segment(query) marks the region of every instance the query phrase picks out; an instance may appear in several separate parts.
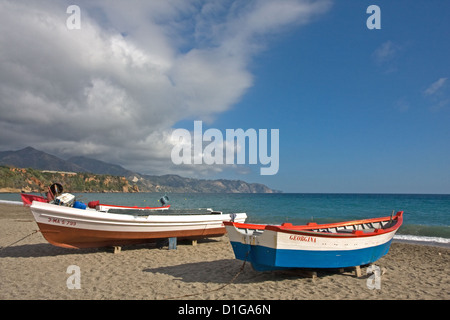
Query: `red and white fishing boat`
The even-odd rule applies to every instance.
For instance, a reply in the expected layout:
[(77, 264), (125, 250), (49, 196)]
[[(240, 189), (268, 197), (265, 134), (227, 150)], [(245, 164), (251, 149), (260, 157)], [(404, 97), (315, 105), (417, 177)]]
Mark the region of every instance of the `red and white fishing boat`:
[(47, 198), (42, 196), (21, 193), (21, 195), (22, 201), (24, 206), (29, 206), (31, 205), (33, 201), (45, 202), (49, 202)]
[[(100, 211), (119, 210), (168, 210), (170, 207), (170, 205), (166, 205), (155, 207), (147, 207), (131, 206), (127, 206), (107, 204), (102, 204), (98, 201), (89, 201), (89, 207), (93, 208)], [(22, 202), (24, 206), (30, 206), (33, 201), (45, 202), (47, 203), (51, 201), (47, 198), (42, 196), (21, 193)]]
[(237, 259), (249, 261), (255, 270), (263, 271), (270, 270), (298, 268), (341, 268), (365, 265), (376, 261), (387, 253), (394, 235), (402, 224), (403, 218), (403, 210), (394, 215), (378, 218), (327, 224), (309, 223), (305, 225), (295, 226), (289, 223), (274, 225), (248, 224), (236, 222), (224, 222), (232, 246)]
[[(166, 205), (155, 207), (147, 207), (131, 206), (127, 206), (107, 204), (102, 204), (98, 201), (89, 201), (89, 207), (93, 208), (100, 211), (119, 210), (168, 210), (170, 207), (170, 205)], [(24, 206), (30, 206), (33, 201), (43, 202), (47, 203), (51, 201), (47, 198), (42, 196), (21, 193), (22, 202)]]
[[(171, 206), (166, 204), (169, 200), (167, 196), (163, 196), (159, 201), (161, 202), (162, 206), (154, 207), (149, 207), (129, 206), (106, 204), (101, 204), (100, 201), (92, 201), (88, 203), (89, 207), (100, 211), (119, 210), (168, 210)], [(48, 187), (46, 197), (30, 194), (21, 193), (22, 203), (23, 201), (24, 206), (30, 206), (33, 201), (46, 202), (48, 203), (54, 200), (57, 196), (62, 194), (63, 188), (61, 184), (55, 183)]]
[(56, 246), (71, 248), (80, 248), (110, 246), (151, 242), (164, 238), (197, 239), (222, 236), (226, 233), (224, 222), (229, 221), (244, 223), (247, 217), (246, 213), (238, 213), (226, 214), (209, 209), (203, 210), (149, 210), (135, 210), (128, 208), (132, 214), (127, 214), (122, 210), (118, 211), (124, 213), (111, 213), (111, 208), (107, 212), (87, 207), (81, 209), (73, 206), (66, 206), (62, 200), (59, 204), (33, 201), (30, 208), (44, 238), (50, 243)]
[(42, 196), (35, 195), (22, 193), (21, 194), (22, 201), (24, 206), (29, 206), (31, 205), (33, 201), (45, 202), (49, 202), (55, 199), (55, 197), (63, 192), (63, 187), (61, 184), (57, 183), (53, 183), (53, 184), (47, 187), (46, 197)]

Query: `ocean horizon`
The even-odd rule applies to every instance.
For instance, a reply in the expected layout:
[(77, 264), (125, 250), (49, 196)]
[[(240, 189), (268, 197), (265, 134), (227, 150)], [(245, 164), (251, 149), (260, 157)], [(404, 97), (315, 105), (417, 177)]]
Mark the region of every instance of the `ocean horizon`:
[[(297, 224), (304, 224), (308, 222), (325, 223), (388, 216), (394, 211), (404, 211), (404, 223), (395, 236), (394, 240), (446, 246), (450, 246), (450, 194), (381, 194), (351, 193), (278, 193), (274, 194), (220, 193), (162, 193), (74, 193), (78, 201), (86, 203), (98, 200), (102, 203), (108, 204), (146, 206), (160, 206), (159, 198), (167, 194), (171, 208), (177, 209), (200, 208), (211, 208), (217, 211), (230, 212), (245, 212), (248, 216), (247, 222), (265, 224), (280, 224), (286, 222)], [(0, 193), (0, 202), (9, 202), (16, 203), (21, 202), (20, 193)]]

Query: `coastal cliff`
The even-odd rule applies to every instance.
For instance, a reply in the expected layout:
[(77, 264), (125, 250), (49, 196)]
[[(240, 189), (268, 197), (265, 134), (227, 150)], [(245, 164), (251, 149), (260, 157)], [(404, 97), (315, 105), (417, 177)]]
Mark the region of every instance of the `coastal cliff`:
[(142, 174), (126, 169), (121, 166), (82, 156), (73, 157), (66, 160), (30, 147), (15, 151), (0, 151), (0, 192), (41, 192), (48, 186), (55, 182), (62, 184), (67, 192), (168, 192), (191, 193), (276, 193), (280, 192), (258, 183), (250, 183), (240, 180), (212, 180), (188, 178), (170, 174), (158, 176)]
[(122, 192), (139, 191), (133, 189), (128, 183), (127, 179), (123, 177), (107, 175), (100, 175), (88, 173), (63, 172), (51, 171), (43, 171), (30, 168), (19, 168), (0, 166), (0, 192), (45, 192), (47, 187), (54, 182), (58, 182), (64, 186), (64, 190), (70, 192)]
[(66, 192), (165, 192), (194, 193), (272, 193), (277, 192), (264, 185), (236, 180), (205, 180), (185, 178), (176, 175), (154, 176), (145, 176), (137, 174), (128, 177), (103, 174), (96, 174), (84, 172), (67, 172), (44, 170), (38, 170), (30, 168), (18, 168), (6, 166), (0, 166), (0, 192), (45, 192), (47, 187), (55, 182), (62, 184)]

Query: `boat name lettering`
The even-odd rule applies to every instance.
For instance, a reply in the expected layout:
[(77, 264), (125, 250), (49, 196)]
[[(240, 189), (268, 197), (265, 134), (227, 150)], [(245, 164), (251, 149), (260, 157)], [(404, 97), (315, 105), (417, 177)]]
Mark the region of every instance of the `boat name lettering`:
[(75, 226), (76, 224), (76, 222), (58, 218), (48, 218), (48, 223), (60, 224), (61, 225)]
[(316, 238), (308, 236), (298, 235), (290, 235), (289, 239), (292, 240), (297, 241), (314, 242), (314, 243), (316, 242)]

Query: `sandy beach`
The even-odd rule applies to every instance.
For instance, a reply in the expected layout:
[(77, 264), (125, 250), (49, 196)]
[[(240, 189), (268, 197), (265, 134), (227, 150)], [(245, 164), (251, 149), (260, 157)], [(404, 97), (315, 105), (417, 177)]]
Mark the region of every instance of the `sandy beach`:
[[(0, 300), (42, 299), (75, 300), (143, 299), (154, 300), (166, 299), (187, 300), (308, 300), (315, 299), (336, 300), (349, 299), (370, 300), (427, 299), (450, 300), (450, 248), (397, 243), (393, 243), (389, 253), (375, 263), (384, 272), (381, 277), (380, 289), (368, 287), (369, 277), (366, 267), (362, 268), (362, 277), (357, 278), (351, 270), (341, 273), (321, 270), (315, 279), (297, 271), (283, 272), (256, 272), (247, 264), (242, 268), (243, 262), (235, 259), (227, 236), (199, 241), (196, 246), (186, 243), (178, 243), (177, 250), (160, 249), (152, 244), (123, 247), (120, 253), (114, 254), (110, 248), (88, 249), (79, 250), (59, 248), (48, 244), (39, 232), (32, 234), (38, 228), (28, 208), (9, 204), (0, 204), (0, 283)], [(69, 266), (78, 266), (80, 273), (80, 289), (70, 288), (71, 275)]]

